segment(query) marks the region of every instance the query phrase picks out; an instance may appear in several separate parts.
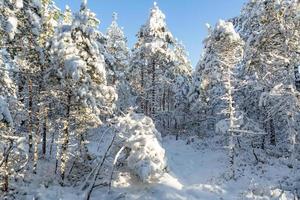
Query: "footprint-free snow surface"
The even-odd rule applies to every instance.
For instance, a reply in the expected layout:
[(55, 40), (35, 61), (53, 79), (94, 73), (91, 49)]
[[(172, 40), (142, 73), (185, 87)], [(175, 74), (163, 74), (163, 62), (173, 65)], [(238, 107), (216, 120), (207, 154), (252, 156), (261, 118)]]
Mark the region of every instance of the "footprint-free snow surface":
[[(289, 176), (290, 169), (279, 160), (269, 161), (265, 164), (244, 165), (239, 167), (240, 176), (235, 180), (229, 180), (225, 178), (228, 171), (228, 157), (226, 149), (219, 144), (214, 140), (207, 142), (202, 142), (198, 139), (191, 143), (186, 140), (177, 140), (173, 137), (167, 137), (163, 139), (163, 145), (166, 151), (168, 162), (168, 167), (167, 172), (163, 175), (158, 183), (152, 184), (143, 184), (126, 170), (116, 170), (113, 183), (110, 190), (106, 187), (99, 187), (94, 189), (90, 200), (219, 200), (241, 200), (246, 199), (269, 200), (288, 200), (293, 198), (292, 194), (288, 192), (284, 192), (279, 188), (282, 181)], [(59, 199), (63, 200), (76, 199), (82, 199), (78, 192), (71, 189), (53, 187), (48, 189), (39, 190), (40, 197), (44, 196), (46, 200)], [(247, 159), (245, 160), (251, 160), (252, 158)]]
[(168, 160), (168, 172), (163, 175), (158, 183), (150, 185), (145, 185), (141, 183), (127, 172), (119, 172), (118, 177), (114, 180), (112, 191), (108, 192), (103, 190), (99, 190), (93, 193), (93, 199), (105, 199), (112, 200), (116, 199), (137, 200), (215, 200), (220, 199), (224, 200), (261, 199), (279, 199), (283, 200), (292, 198), (291, 194), (282, 191), (276, 188), (284, 176), (289, 173), (289, 169), (285, 165), (281, 165), (277, 163), (263, 166), (259, 164), (251, 167), (244, 166), (243, 173), (236, 181), (232, 180), (226, 180), (226, 174), (228, 170), (228, 156), (225, 148), (218, 144), (213, 140), (208, 143), (197, 141), (190, 143), (185, 140), (177, 140), (173, 137), (164, 138), (163, 145), (165, 149)]

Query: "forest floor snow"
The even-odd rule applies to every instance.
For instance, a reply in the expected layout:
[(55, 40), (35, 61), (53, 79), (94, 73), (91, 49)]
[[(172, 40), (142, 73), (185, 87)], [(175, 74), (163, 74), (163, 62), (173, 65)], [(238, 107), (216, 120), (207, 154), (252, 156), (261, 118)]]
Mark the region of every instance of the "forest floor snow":
[(133, 177), (127, 172), (119, 172), (113, 183), (111, 191), (103, 190), (97, 190), (93, 192), (92, 199), (122, 200), (204, 200), (239, 200), (248, 199), (267, 200), (271, 199), (282, 200), (287, 200), (292, 199), (292, 195), (287, 192), (282, 192), (279, 188), (279, 182), (290, 174), (290, 169), (276, 160), (270, 165), (257, 164), (256, 166), (244, 166), (242, 175), (235, 180), (226, 180), (226, 175), (228, 171), (228, 155), (226, 149), (224, 148), (214, 140), (203, 142), (197, 139), (193, 142), (187, 145), (187, 140), (175, 140), (174, 137), (169, 136), (164, 138), (163, 145), (166, 151), (168, 162), (168, 172), (163, 175), (158, 183), (150, 185), (141, 184), (137, 179)]
[[(244, 165), (239, 177), (235, 180), (229, 180), (225, 178), (228, 171), (228, 155), (226, 149), (219, 144), (213, 139), (206, 142), (196, 139), (188, 145), (186, 140), (177, 140), (172, 136), (168, 136), (163, 139), (163, 147), (165, 148), (168, 161), (168, 172), (163, 175), (158, 183), (152, 184), (143, 184), (134, 176), (127, 171), (117, 170), (116, 171), (110, 192), (108, 187), (101, 187), (95, 188), (91, 196), (91, 200), (241, 200), (245, 199), (268, 200), (286, 200), (293, 199), (293, 195), (288, 192), (284, 192), (279, 189), (281, 181), (289, 177), (291, 170), (279, 160), (275, 159), (267, 162), (269, 164)], [(71, 188), (51, 187), (47, 188), (41, 188), (36, 190), (40, 200), (62, 200), (81, 199), (78, 192)]]

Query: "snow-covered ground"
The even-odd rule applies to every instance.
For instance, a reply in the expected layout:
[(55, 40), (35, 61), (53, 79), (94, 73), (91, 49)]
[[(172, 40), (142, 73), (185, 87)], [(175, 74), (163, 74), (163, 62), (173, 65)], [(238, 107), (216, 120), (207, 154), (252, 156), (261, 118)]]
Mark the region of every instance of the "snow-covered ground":
[(197, 140), (189, 145), (186, 140), (180, 140), (176, 141), (174, 137), (166, 137), (164, 141), (163, 145), (166, 150), (168, 161), (168, 173), (164, 174), (159, 183), (151, 185), (146, 185), (142, 184), (135, 178), (130, 176), (128, 172), (119, 172), (118, 177), (114, 180), (112, 191), (102, 190), (97, 190), (92, 194), (93, 199), (127, 199), (132, 200), (136, 199), (145, 200), (208, 200), (224, 199), (222, 200), (261, 199), (292, 199), (292, 196), (286, 193), (283, 193), (277, 188), (281, 179), (288, 175), (289, 169), (284, 165), (280, 165), (277, 162), (270, 165), (258, 165), (255, 167), (245, 167), (243, 175), (236, 180), (226, 181), (225, 179), (228, 168), (228, 163), (226, 151), (221, 145), (217, 145), (213, 139), (208, 144)]
[[(279, 160), (271, 160), (263, 164), (239, 166), (241, 174), (236, 180), (226, 180), (226, 174), (228, 170), (228, 157), (225, 149), (213, 139), (208, 142), (203, 142), (197, 139), (187, 145), (187, 140), (175, 140), (174, 137), (169, 136), (163, 139), (163, 145), (165, 149), (168, 160), (168, 172), (163, 175), (158, 183), (152, 184), (143, 184), (134, 176), (124, 169), (115, 172), (115, 175), (111, 190), (106, 187), (95, 188), (91, 197), (92, 200), (126, 200), (208, 200), (241, 200), (246, 199), (269, 200), (288, 200), (293, 199), (292, 194), (280, 190), (280, 184), (290, 174), (290, 169)], [(82, 196), (70, 188), (51, 187), (49, 188), (39, 188), (37, 192), (42, 200), (55, 200), (60, 199), (64, 200), (75, 199), (80, 199)]]
[[(166, 150), (168, 161), (168, 173), (165, 173), (157, 184), (147, 185), (139, 184), (138, 180), (132, 177), (127, 173), (120, 173), (118, 177), (114, 182), (112, 192), (105, 197), (108, 199), (175, 199), (206, 199), (210, 198), (215, 199), (226, 192), (215, 183), (216, 178), (220, 176), (222, 171), (218, 170), (219, 169), (225, 168), (224, 159), (225, 155), (223, 151), (207, 150), (203, 151), (195, 148), (195, 145), (187, 145), (185, 140), (180, 140), (176, 141), (173, 137), (164, 138), (163, 146)], [(99, 191), (94, 193), (93, 197), (96, 199), (100, 195), (104, 195), (103, 191)]]

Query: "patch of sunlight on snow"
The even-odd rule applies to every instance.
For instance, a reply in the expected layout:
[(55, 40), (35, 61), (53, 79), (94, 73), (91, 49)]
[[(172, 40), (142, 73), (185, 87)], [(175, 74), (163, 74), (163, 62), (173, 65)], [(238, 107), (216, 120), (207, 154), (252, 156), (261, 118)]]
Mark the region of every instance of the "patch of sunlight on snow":
[(196, 190), (200, 191), (209, 192), (221, 195), (226, 193), (226, 191), (219, 186), (217, 185), (201, 184), (195, 184), (197, 185), (193, 185), (186, 188), (186, 190)]
[[(128, 188), (135, 185), (139, 185), (142, 183), (133, 175), (129, 173), (131, 172), (120, 172), (117, 176), (117, 178), (112, 182), (112, 186), (116, 188)], [(167, 173), (165, 173), (160, 179), (158, 183), (164, 185), (178, 190), (182, 190), (183, 186), (176, 177), (173, 176)]]
[(134, 182), (138, 181), (136, 180), (132, 180), (135, 178), (129, 173), (131, 172), (120, 172), (117, 177), (116, 180), (115, 179), (112, 183), (112, 186), (118, 188), (126, 188), (130, 187), (133, 183)]
[(162, 176), (159, 182), (159, 183), (170, 187), (178, 190), (182, 190), (183, 186), (179, 181), (178, 179), (167, 173), (165, 173), (164, 176)]

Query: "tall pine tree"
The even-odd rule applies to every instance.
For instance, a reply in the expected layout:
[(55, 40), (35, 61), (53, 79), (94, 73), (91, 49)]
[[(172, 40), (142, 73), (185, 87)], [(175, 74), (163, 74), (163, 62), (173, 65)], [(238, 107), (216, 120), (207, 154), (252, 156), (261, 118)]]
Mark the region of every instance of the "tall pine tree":
[[(174, 127), (175, 121), (172, 112), (175, 108), (175, 95), (172, 87), (175, 85), (175, 81), (178, 76), (189, 74), (191, 68), (188, 62), (186, 62), (186, 58), (179, 58), (179, 54), (175, 53), (175, 49), (176, 41), (170, 31), (168, 30), (164, 15), (155, 2), (154, 6), (151, 10), (150, 16), (146, 24), (142, 26), (138, 34), (137, 33), (138, 40), (133, 49), (133, 53), (131, 61), (130, 74), (131, 85), (133, 86), (138, 94), (138, 104), (141, 112), (152, 117), (156, 122), (156, 124), (163, 128), (169, 128), (173, 125)], [(177, 47), (177, 52), (179, 51)]]

